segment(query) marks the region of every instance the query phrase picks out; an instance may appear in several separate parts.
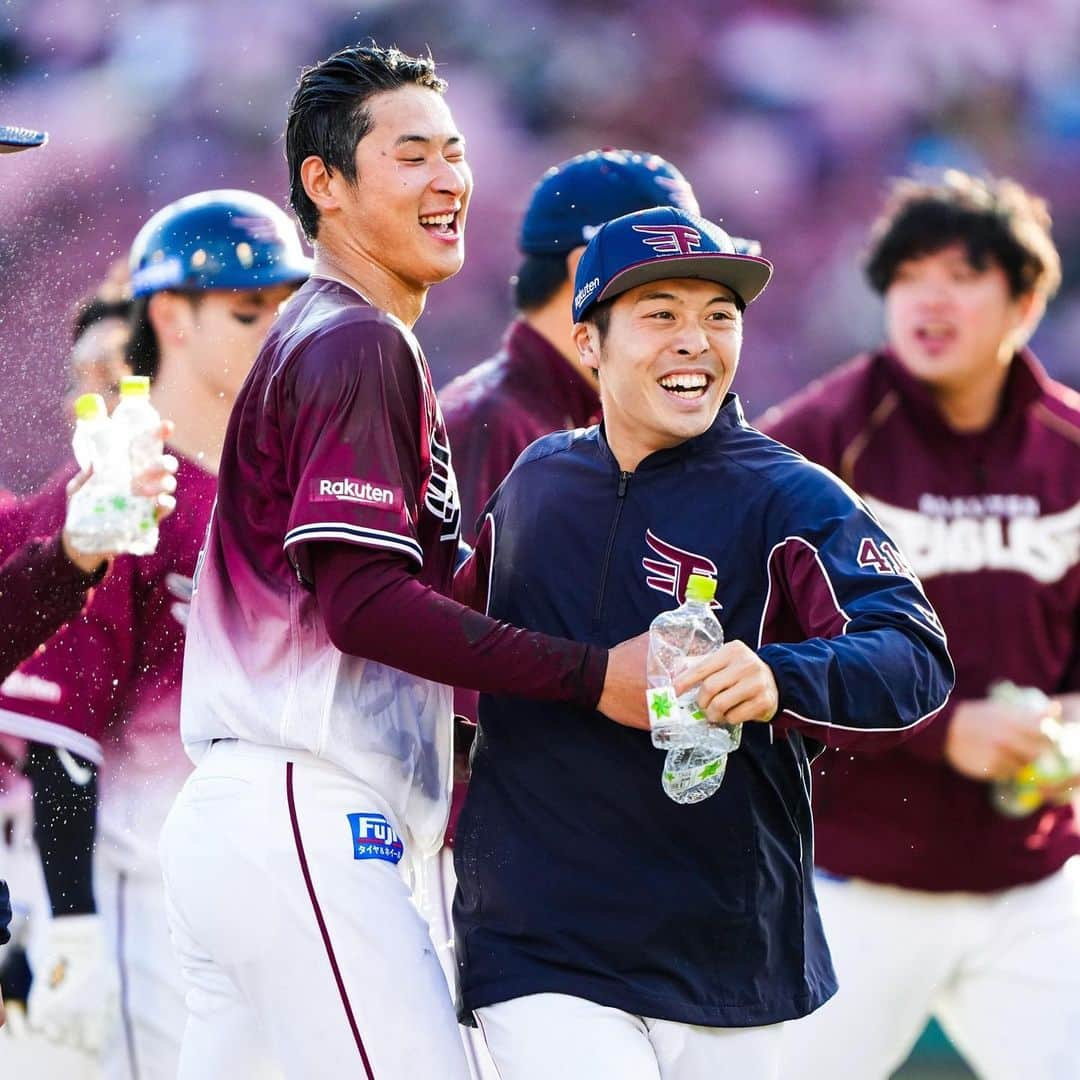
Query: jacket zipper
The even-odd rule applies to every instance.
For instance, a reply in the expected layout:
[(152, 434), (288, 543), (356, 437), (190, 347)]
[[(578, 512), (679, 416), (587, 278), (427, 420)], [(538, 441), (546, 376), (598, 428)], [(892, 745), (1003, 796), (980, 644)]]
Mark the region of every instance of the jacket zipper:
[(616, 508), (609, 535), (603, 561), (598, 598), (594, 612), (593, 627), (593, 633), (598, 632), (602, 625), (601, 621), (608, 571), (617, 531), (625, 498), (632, 473), (621, 471), (619, 477)]

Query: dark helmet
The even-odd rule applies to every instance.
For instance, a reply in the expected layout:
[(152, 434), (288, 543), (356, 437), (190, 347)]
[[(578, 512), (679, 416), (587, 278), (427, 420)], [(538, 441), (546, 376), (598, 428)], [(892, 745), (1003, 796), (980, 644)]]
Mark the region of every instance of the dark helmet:
[(296, 227), (284, 211), (263, 196), (239, 190), (213, 190), (187, 196), (161, 209), (140, 230), (130, 250), (131, 291), (135, 298), (170, 289), (201, 291), (221, 289), (255, 289), (305, 280), (310, 275), (311, 263), (303, 251)]
[(673, 206), (697, 213), (699, 208), (691, 185), (676, 167), (653, 153), (607, 148), (579, 155), (547, 170), (533, 190), (520, 228), (519, 249), (526, 254), (564, 254), (587, 243), (600, 226), (611, 219), (655, 206)]

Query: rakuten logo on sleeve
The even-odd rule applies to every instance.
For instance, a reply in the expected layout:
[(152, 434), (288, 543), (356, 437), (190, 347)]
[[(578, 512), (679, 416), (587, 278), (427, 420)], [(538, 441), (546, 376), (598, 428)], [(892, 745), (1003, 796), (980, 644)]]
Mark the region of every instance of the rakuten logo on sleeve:
[(330, 501), (355, 503), (368, 507), (390, 511), (397, 510), (401, 503), (401, 493), (399, 489), (391, 488), (352, 478), (327, 478), (310, 481), (310, 499), (314, 502), (325, 502)]

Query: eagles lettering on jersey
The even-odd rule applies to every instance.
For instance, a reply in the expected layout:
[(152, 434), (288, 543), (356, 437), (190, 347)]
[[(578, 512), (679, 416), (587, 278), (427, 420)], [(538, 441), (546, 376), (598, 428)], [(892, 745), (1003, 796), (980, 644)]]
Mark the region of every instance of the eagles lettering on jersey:
[(925, 581), (941, 574), (1002, 570), (1021, 573), (1044, 585), (1059, 581), (1080, 561), (1080, 502), (1061, 513), (1040, 516), (1038, 499), (1003, 495), (957, 500), (925, 494), (920, 501), (920, 510), (905, 509), (868, 495), (865, 501), (883, 526), (896, 540), (915, 573)]
[[(847, 479), (896, 541), (896, 552), (911, 562), (946, 630), (957, 674), (954, 703), (984, 699), (994, 684), (1004, 679), (1054, 695), (1080, 691), (1080, 622), (1080, 396), (1050, 377), (1026, 348), (1013, 358), (995, 421), (981, 433), (957, 432), (945, 421), (934, 396), (888, 351), (854, 358), (763, 419), (763, 430)], [(1080, 836), (1071, 806), (1047, 806), (1025, 819), (1004, 818), (991, 803), (985, 787), (948, 768), (944, 761), (950, 719), (945, 715), (897, 751), (879, 755), (826, 754), (815, 769), (815, 859), (829, 872), (917, 890), (987, 892), (1029, 884), (1053, 873), (1080, 850)], [(859, 560), (888, 581), (895, 555), (880, 542), (863, 545)]]

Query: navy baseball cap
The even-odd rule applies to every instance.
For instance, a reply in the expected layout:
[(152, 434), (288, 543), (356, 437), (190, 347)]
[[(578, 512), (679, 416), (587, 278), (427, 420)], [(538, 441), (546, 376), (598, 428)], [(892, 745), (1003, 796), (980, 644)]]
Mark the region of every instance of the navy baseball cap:
[(12, 153), (44, 145), (47, 141), (47, 133), (16, 126), (0, 125), (0, 153)]
[(650, 281), (672, 278), (697, 278), (716, 282), (730, 288), (746, 306), (765, 289), (773, 271), (772, 263), (759, 255), (741, 252), (730, 236), (719, 227), (696, 214), (670, 207), (658, 207), (625, 215), (603, 225), (590, 240), (578, 265), (574, 283), (573, 318), (578, 323), (595, 304)]
[(697, 213), (699, 208), (691, 186), (679, 170), (658, 155), (617, 149), (604, 149), (582, 154), (548, 170), (535, 187), (523, 219), (519, 241), (519, 249), (526, 254), (564, 254), (587, 243), (597, 228), (613, 218), (655, 206), (673, 206)]

